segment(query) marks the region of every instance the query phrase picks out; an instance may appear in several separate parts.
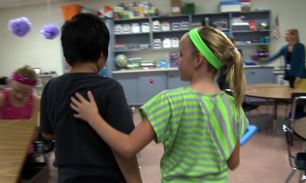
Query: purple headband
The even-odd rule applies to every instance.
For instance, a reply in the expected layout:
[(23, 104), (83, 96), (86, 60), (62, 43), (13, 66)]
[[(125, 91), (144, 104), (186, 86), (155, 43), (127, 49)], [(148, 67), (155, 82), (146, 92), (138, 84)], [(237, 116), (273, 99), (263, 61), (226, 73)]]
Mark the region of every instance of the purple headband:
[(26, 85), (35, 86), (37, 82), (37, 80), (33, 80), (20, 75), (15, 73), (14, 72), (11, 78), (13, 80), (21, 83)]

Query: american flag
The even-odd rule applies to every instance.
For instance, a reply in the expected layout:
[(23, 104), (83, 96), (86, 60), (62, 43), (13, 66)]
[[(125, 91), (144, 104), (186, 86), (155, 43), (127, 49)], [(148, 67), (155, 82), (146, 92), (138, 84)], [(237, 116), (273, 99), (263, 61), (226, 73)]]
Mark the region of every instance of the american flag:
[(280, 39), (280, 33), (279, 20), (278, 16), (276, 16), (273, 24), (273, 38), (276, 39)]

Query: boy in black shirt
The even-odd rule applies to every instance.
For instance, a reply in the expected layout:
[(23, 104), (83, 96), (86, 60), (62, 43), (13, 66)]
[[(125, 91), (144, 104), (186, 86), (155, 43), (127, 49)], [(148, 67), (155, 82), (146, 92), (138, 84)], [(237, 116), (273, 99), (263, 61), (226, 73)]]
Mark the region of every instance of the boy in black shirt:
[(114, 128), (126, 133), (130, 133), (134, 128), (131, 113), (127, 104), (122, 87), (118, 82), (112, 79), (99, 76), (98, 73), (105, 65), (108, 54), (108, 48), (110, 36), (107, 28), (103, 21), (98, 17), (90, 14), (78, 14), (64, 24), (62, 28), (61, 41), (65, 58), (72, 68), (70, 72), (49, 81), (45, 87), (41, 99), (41, 113), (40, 130), (45, 138), (50, 140), (54, 138), (56, 140), (55, 147), (55, 164), (58, 168), (58, 183), (84, 183), (82, 182), (98, 183), (141, 182), (141, 180), (136, 157), (129, 159), (122, 158), (114, 153), (110, 148), (96, 133), (87, 123), (75, 122), (79, 119), (73, 117), (74, 113), (69, 105), (71, 96), (77, 91), (87, 96), (85, 92), (89, 90), (93, 92), (98, 105), (100, 114), (105, 117)]

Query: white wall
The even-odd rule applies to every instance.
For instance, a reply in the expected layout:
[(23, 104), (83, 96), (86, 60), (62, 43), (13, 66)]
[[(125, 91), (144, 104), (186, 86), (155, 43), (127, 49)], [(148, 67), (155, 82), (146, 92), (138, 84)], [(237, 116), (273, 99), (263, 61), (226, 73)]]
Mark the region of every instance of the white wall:
[[(59, 37), (53, 40), (44, 39), (39, 33), (41, 26), (47, 23), (52, 23), (60, 26), (63, 22), (61, 11), (60, 4), (49, 4), (47, 5), (43, 5), (29, 6), (5, 9), (0, 9), (0, 76), (4, 75), (8, 76), (14, 69), (24, 64), (28, 64), (32, 66), (41, 68), (43, 72), (55, 71), (60, 75), (63, 71), (63, 61)], [(272, 10), (272, 20), (274, 20), (275, 15), (278, 14), (280, 22), (280, 27), (282, 38), (279, 40), (272, 40), (271, 52), (274, 53), (285, 43), (283, 38), (285, 30), (289, 28), (296, 28), (300, 30), (300, 41), (306, 44), (306, 24), (304, 18), (306, 18), (306, 13), (305, 9), (306, 5), (306, 0), (251, 0), (253, 8), (268, 9)], [(28, 17), (32, 23), (32, 30), (27, 36), (20, 38), (13, 35), (7, 30), (7, 22), (13, 18), (21, 17), (22, 16)], [(185, 0), (182, 2), (192, 2), (196, 4), (196, 13), (213, 13), (217, 12), (217, 5), (220, 0)], [(103, 0), (105, 1), (92, 0), (88, 1), (85, 0), (81, 1), (72, 1), (87, 7), (98, 9), (102, 8), (104, 4), (116, 5), (123, 0)], [(163, 14), (167, 14), (170, 9), (170, 0), (150, 0), (160, 11)], [(275, 62), (272, 64), (277, 65), (280, 63)], [(133, 0), (125, 1), (126, 2), (130, 2)]]
[[(42, 68), (42, 72), (51, 71), (55, 71), (58, 73), (62, 73), (62, 57), (59, 37), (53, 40), (48, 40), (42, 37), (40, 33), (40, 30), (43, 25), (47, 23), (52, 23), (59, 26), (62, 24), (62, 18), (60, 12), (59, 5), (47, 7), (45, 6), (38, 6), (17, 8), (3, 9), (0, 10), (0, 42), (0, 53), (1, 57), (0, 62), (0, 75), (9, 75), (16, 68), (26, 64), (36, 67)], [(21, 38), (13, 35), (8, 29), (7, 23), (10, 19), (17, 18), (24, 16), (29, 18), (32, 24), (32, 28), (30, 32), (25, 36)]]

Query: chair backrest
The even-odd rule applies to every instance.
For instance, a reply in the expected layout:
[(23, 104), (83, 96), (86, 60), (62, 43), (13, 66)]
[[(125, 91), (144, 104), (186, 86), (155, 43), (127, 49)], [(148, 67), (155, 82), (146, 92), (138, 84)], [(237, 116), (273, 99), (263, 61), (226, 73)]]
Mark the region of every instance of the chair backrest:
[(291, 98), (292, 107), (291, 108), (290, 121), (292, 121), (299, 118), (306, 116), (306, 112), (302, 109), (305, 107), (306, 103), (306, 92), (295, 92), (297, 93), (292, 93)]
[[(247, 112), (258, 108), (259, 105), (248, 102), (244, 100), (242, 104), (242, 107), (245, 112)], [(223, 90), (226, 91), (224, 92), (231, 96), (233, 96), (233, 90), (232, 90), (228, 88)]]
[(228, 88), (227, 88), (223, 90), (226, 92), (224, 93), (228, 93), (226, 94), (233, 96), (233, 90), (232, 90)]
[(293, 160), (295, 159), (295, 157), (292, 153), (291, 148), (293, 145), (293, 135), (294, 135), (292, 130), (289, 126), (289, 124), (288, 126), (290, 120), (288, 120), (284, 122), (283, 127), (283, 131), (285, 135), (286, 142), (287, 148), (288, 157), (289, 163), (291, 167), (295, 167), (294, 166)]

